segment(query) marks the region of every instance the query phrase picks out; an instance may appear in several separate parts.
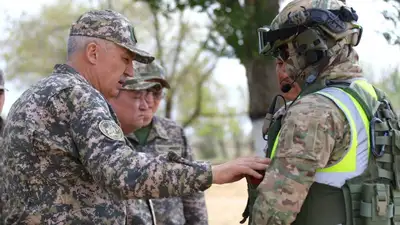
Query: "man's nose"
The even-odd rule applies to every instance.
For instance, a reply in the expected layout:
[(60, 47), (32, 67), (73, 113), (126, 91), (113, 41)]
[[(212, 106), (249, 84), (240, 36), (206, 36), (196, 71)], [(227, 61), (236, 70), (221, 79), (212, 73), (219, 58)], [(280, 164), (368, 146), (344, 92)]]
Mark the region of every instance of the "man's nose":
[(125, 76), (129, 77), (133, 77), (134, 75), (134, 71), (132, 61), (127, 65), (127, 66), (126, 70), (124, 72)]
[(150, 92), (146, 95), (146, 99), (145, 99), (147, 104), (148, 104), (149, 107), (152, 107), (154, 103), (154, 94), (151, 92)]
[(147, 110), (149, 107), (148, 103), (146, 102), (145, 98), (141, 98), (140, 102), (139, 109), (143, 110)]

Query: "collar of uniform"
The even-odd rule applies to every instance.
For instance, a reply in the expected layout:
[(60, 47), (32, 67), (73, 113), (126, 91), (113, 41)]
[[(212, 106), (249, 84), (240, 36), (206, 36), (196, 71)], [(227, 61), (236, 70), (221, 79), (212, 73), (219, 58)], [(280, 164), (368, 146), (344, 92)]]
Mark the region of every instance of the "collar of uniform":
[(164, 139), (169, 140), (169, 137), (167, 132), (162, 124), (160, 120), (157, 116), (154, 116), (151, 124), (152, 128), (150, 131), (147, 141), (151, 141), (156, 138), (160, 138)]
[[(53, 74), (68, 74), (74, 76), (80, 81), (89, 85), (92, 86), (81, 74), (72, 67), (66, 64), (56, 64), (54, 67)], [(109, 103), (104, 97), (101, 93), (100, 90), (99, 92), (107, 104), (110, 112), (115, 122), (119, 125), (120, 125), (120, 123), (117, 118), (116, 114), (113, 110), (111, 105)]]
[[(148, 136), (147, 141), (148, 142), (153, 140), (157, 138), (161, 138), (164, 139), (169, 140), (169, 137), (159, 118), (155, 116), (154, 116), (152, 121), (150, 125), (148, 126), (152, 126), (152, 127)], [(133, 132), (125, 136), (129, 139), (128, 140), (134, 141), (137, 143), (139, 143), (139, 141), (137, 137), (134, 132)]]
[(139, 143), (139, 141), (134, 132), (132, 132), (126, 135), (127, 139), (131, 141), (136, 141), (134, 142)]
[(80, 81), (88, 84), (92, 86), (81, 74), (72, 67), (66, 64), (57, 64), (54, 66), (53, 73), (54, 74), (70, 74), (76, 76), (79, 81), (80, 79)]

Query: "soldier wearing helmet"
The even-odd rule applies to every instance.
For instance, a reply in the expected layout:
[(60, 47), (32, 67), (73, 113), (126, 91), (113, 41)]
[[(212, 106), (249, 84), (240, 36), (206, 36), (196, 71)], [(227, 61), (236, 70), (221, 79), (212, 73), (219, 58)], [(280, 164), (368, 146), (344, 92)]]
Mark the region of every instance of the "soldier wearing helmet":
[[(263, 179), (259, 181), (248, 179), (249, 191), (249, 200), (244, 214), (245, 220), (249, 215), (250, 225), (333, 225), (391, 224), (390, 219), (393, 215), (393, 207), (390, 202), (390, 190), (386, 183), (379, 183), (395, 178), (387, 174), (393, 174), (391, 167), (380, 167), (377, 159), (370, 157), (370, 153), (378, 143), (372, 142), (376, 133), (372, 130), (374, 118), (379, 113), (376, 109), (383, 101), (384, 95), (364, 79), (362, 70), (358, 62), (358, 56), (354, 48), (360, 41), (363, 28), (357, 23), (358, 17), (355, 11), (338, 0), (293, 0), (276, 16), (269, 27), (262, 27), (258, 29), (260, 54), (273, 56), (283, 61), (287, 73), (292, 80), (300, 85), (301, 92), (278, 119), (267, 113), (263, 131), (267, 138), (266, 156), (272, 159), (271, 164), (266, 170)], [(369, 223), (379, 218), (380, 223)], [(372, 202), (377, 198), (386, 200)], [(391, 162), (388, 155), (387, 162)]]

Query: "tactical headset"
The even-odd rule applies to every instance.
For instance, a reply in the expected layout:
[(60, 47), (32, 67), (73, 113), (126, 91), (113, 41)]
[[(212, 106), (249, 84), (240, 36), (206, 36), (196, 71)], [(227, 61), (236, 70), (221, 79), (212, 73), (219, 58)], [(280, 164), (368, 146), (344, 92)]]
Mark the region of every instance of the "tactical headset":
[[(258, 29), (259, 45), (259, 53), (265, 55), (271, 55), (284, 61), (288, 60), (290, 56), (288, 52), (288, 47), (292, 48), (298, 57), (294, 57), (294, 63), (300, 68), (304, 68), (319, 63), (322, 59), (331, 57), (332, 55), (346, 44), (356, 47), (359, 43), (362, 35), (362, 27), (356, 23), (358, 17), (355, 11), (351, 8), (342, 6), (339, 10), (327, 10), (315, 8), (307, 9), (293, 13), (289, 13), (288, 19), (285, 23), (280, 25), (278, 29), (272, 30), (265, 26)], [(291, 84), (287, 84), (282, 87), (282, 92), (289, 92), (292, 86), (295, 81)], [(326, 38), (328, 35), (329, 39)]]

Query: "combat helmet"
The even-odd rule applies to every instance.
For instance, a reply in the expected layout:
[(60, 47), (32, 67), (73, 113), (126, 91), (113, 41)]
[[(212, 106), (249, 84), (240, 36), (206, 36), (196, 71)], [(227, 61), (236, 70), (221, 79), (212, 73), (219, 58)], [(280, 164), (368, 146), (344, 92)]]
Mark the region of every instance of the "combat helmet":
[(327, 66), (332, 57), (336, 55), (345, 45), (356, 46), (359, 44), (362, 34), (362, 27), (357, 23), (358, 17), (354, 9), (347, 6), (341, 0), (293, 0), (287, 4), (277, 16), (273, 20), (270, 26), (265, 26), (258, 29), (259, 45), (259, 53), (265, 55), (271, 55), (286, 62), (287, 64), (288, 73), (292, 79), (296, 80), (300, 77), (304, 82), (312, 82), (321, 71), (322, 67)]

